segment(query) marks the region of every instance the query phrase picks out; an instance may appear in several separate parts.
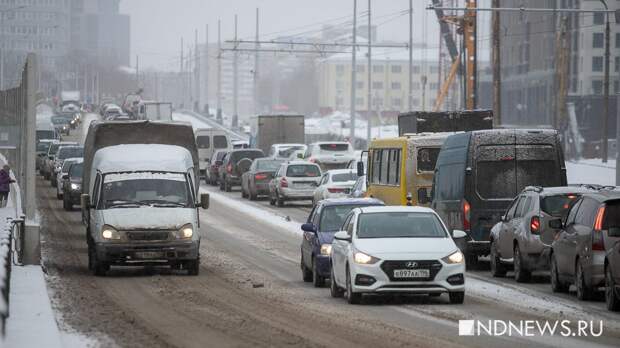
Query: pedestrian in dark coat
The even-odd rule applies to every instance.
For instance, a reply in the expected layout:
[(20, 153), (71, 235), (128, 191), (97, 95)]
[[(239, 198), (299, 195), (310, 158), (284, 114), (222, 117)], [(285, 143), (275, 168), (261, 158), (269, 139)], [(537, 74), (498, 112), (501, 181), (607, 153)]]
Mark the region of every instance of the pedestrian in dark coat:
[(10, 189), (10, 184), (16, 182), (10, 178), (10, 168), (8, 165), (4, 165), (2, 169), (0, 169), (0, 207), (5, 207), (7, 202)]

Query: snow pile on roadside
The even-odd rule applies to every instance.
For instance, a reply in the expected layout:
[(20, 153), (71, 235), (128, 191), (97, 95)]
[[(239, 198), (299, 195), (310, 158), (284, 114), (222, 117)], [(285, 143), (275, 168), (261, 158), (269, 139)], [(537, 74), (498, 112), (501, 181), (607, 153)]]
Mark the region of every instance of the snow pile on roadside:
[[(347, 114), (339, 112), (334, 112), (333, 114), (320, 118), (306, 118), (305, 123), (305, 133), (313, 135), (322, 134), (331, 134), (346, 137), (350, 137), (350, 116)], [(383, 126), (375, 126), (371, 127), (371, 138), (379, 138), (398, 137), (398, 125), (385, 125)], [(356, 121), (355, 133), (358, 138), (365, 139), (367, 134), (367, 121), (359, 118)]]
[(297, 236), (303, 235), (300, 227), (301, 223), (290, 220), (287, 222), (286, 217), (258, 208), (252, 206), (232, 199), (224, 195), (213, 192), (209, 192), (211, 199), (218, 202), (218, 203), (226, 206), (231, 209), (241, 211), (245, 214), (250, 216), (262, 222), (270, 224), (275, 227)]
[(197, 118), (187, 114), (174, 112), (172, 115), (173, 120), (176, 121), (186, 122), (191, 124), (194, 129), (208, 129), (212, 128), (210, 125), (198, 119)]
[(615, 185), (615, 169), (616, 161), (610, 161), (605, 164), (600, 161), (600, 159), (588, 159), (586, 160), (581, 160), (577, 162), (566, 162), (567, 174), (567, 180), (569, 184), (573, 183), (582, 183), (606, 185)]

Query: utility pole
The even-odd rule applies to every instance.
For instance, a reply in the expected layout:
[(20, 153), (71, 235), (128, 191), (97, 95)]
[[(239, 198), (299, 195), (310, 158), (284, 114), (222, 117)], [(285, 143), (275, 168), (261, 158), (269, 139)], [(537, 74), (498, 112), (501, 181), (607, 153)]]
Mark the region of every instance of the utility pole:
[(139, 85), (139, 57), (140, 56), (136, 55), (136, 68), (135, 66), (136, 74), (136, 86), (137, 88), (141, 87)]
[(413, 0), (409, 0), (409, 64), (408, 75), (409, 73), (408, 79), (409, 83), (408, 88), (408, 111), (413, 111), (413, 100), (412, 96), (413, 90), (413, 51), (412, 53), (413, 47)]
[(222, 124), (222, 109), (221, 80), (221, 70), (222, 72), (221, 65), (222, 54), (221, 41), (221, 22), (218, 18), (218, 43), (217, 66), (217, 100), (216, 121), (220, 124)]
[(552, 125), (555, 129), (564, 130), (566, 126), (566, 121), (567, 109), (566, 105), (568, 89), (569, 59), (568, 40), (568, 16), (562, 16), (560, 26), (560, 31), (557, 35), (556, 48), (556, 57), (558, 57), (556, 67), (557, 94), (556, 98), (555, 113)]
[(356, 39), (357, 31), (357, 0), (353, 0), (354, 1), (353, 16), (353, 34), (352, 41), (353, 45), (352, 50), (351, 77), (351, 84), (350, 117), (350, 141), (353, 146), (355, 146), (355, 130), (356, 108), (356, 57), (357, 43)]
[(184, 76), (184, 46), (183, 37), (181, 37), (180, 61), (179, 80), (181, 87), (181, 94), (179, 99), (184, 108), (185, 107), (184, 102), (185, 104), (185, 88), (186, 88)]
[(199, 113), (200, 109), (200, 58), (198, 40), (198, 28), (195, 31), (195, 54), (194, 71), (195, 81), (194, 79), (195, 87), (195, 92), (196, 90), (195, 96), (194, 111)]
[(253, 103), (254, 115), (258, 115), (259, 111), (258, 92), (259, 68), (259, 52), (260, 44), (258, 43), (259, 37), (259, 8), (256, 8), (256, 29), (255, 38), (257, 42), (255, 44), (255, 49), (257, 50), (254, 56), (254, 71), (253, 78), (254, 76), (253, 83)]
[[(232, 128), (236, 128), (238, 125), (238, 53), (239, 52), (235, 51), (233, 57), (233, 80), (234, 78), (233, 85), (233, 111)], [(234, 34), (235, 42), (238, 38), (238, 28), (237, 23), (238, 25), (237, 15), (235, 15), (234, 20)]]
[(207, 23), (205, 34), (205, 68), (205, 89), (204, 93), (205, 97), (205, 104), (206, 116), (208, 117), (210, 116), (209, 97), (209, 80), (210, 76), (209, 63), (209, 26)]
[[(604, 91), (603, 114), (602, 137), (602, 162), (607, 164), (608, 158), (608, 127), (609, 109), (610, 65), (610, 29), (609, 12), (606, 13), (605, 38), (604, 69)], [(606, 10), (609, 9), (605, 0), (600, 0)]]
[[(492, 53), (493, 75), (493, 106), (494, 122), (496, 126), (501, 125), (501, 65), (500, 35), (501, 32), (500, 27), (500, 12), (492, 12), (492, 28), (493, 32), (492, 36), (493, 42)], [(493, 0), (492, 7), (496, 8), (500, 8), (500, 0)]]
[(371, 0), (368, 0), (368, 63), (367, 72), (368, 76), (367, 97), (367, 116), (367, 146), (369, 146), (371, 140), (372, 132), (371, 134), (372, 118), (372, 44), (371, 11)]

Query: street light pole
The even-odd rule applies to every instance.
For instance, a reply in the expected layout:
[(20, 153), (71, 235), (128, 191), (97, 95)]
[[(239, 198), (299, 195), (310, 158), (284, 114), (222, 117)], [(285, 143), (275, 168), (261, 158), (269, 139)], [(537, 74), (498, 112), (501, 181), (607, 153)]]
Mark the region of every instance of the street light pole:
[[(607, 164), (608, 156), (608, 125), (609, 107), (610, 61), (610, 28), (609, 13), (606, 13), (605, 38), (604, 68), (604, 94), (603, 113), (602, 136), (602, 162)], [(609, 9), (605, 0), (599, 0), (604, 6), (606, 11)]]

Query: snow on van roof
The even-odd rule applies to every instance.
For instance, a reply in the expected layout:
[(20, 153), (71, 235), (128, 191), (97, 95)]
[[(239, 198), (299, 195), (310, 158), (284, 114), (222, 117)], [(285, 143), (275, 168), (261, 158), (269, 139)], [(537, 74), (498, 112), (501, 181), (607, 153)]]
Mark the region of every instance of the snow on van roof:
[(193, 162), (192, 157), (189, 151), (181, 146), (157, 144), (122, 144), (101, 148), (95, 153), (93, 161), (93, 169), (97, 169), (103, 173), (133, 171), (155, 171), (186, 172), (189, 168), (193, 168)]
[(131, 180), (152, 179), (169, 180), (185, 182), (185, 178), (184, 174), (178, 173), (168, 173), (150, 172), (146, 172), (119, 173), (112, 173), (104, 176), (104, 182), (106, 183), (111, 182)]

